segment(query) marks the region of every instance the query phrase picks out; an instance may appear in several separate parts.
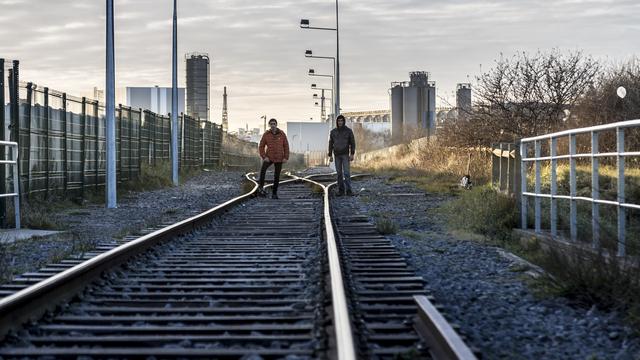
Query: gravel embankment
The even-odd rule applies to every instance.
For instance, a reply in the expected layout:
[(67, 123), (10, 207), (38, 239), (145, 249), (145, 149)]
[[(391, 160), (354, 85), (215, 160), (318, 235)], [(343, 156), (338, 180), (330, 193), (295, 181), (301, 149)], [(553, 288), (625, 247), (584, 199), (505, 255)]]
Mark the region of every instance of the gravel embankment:
[(428, 289), (443, 306), (445, 315), (451, 322), (459, 324), (471, 345), (481, 351), (484, 359), (640, 359), (640, 341), (623, 322), (620, 314), (573, 306), (564, 298), (537, 298), (525, 283), (522, 266), (500, 255), (498, 248), (477, 242), (458, 239), (448, 233), (433, 211), (450, 198), (441, 195), (427, 194), (409, 184), (386, 184), (385, 178), (372, 178), (354, 182), (354, 190), (360, 190), (360, 196), (338, 198), (335, 207), (340, 215), (356, 210), (373, 217), (382, 213), (399, 225), (400, 232), (389, 237), (418, 273), (426, 279)]
[(92, 204), (64, 210), (54, 215), (56, 223), (68, 225), (65, 234), (50, 238), (22, 241), (3, 248), (1, 272), (4, 279), (11, 273), (19, 273), (35, 270), (47, 263), (58, 260), (73, 253), (85, 251), (100, 243), (108, 242), (137, 232), (143, 229), (182, 220), (220, 204), (227, 200), (240, 195), (242, 188), (243, 171), (211, 171), (198, 174), (179, 186), (146, 192), (130, 192), (118, 198), (118, 209), (107, 209), (101, 204)]

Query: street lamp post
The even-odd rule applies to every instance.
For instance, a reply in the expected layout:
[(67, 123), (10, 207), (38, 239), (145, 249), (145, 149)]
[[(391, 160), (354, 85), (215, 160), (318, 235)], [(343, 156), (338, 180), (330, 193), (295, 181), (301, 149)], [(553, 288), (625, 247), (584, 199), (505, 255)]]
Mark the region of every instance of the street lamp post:
[(335, 8), (336, 10), (336, 28), (314, 27), (310, 26), (310, 21), (307, 19), (301, 19), (300, 27), (304, 29), (321, 30), (336, 31), (336, 47), (335, 70), (335, 94), (334, 98), (335, 106), (335, 116), (339, 115), (340, 111), (340, 74), (339, 51), (339, 7), (338, 0), (336, 0)]
[[(308, 48), (305, 52), (305, 57), (309, 58), (313, 58), (322, 59), (332, 60), (333, 64), (334, 74), (334, 78), (332, 78), (332, 89), (335, 89), (335, 72), (336, 66), (335, 68), (336, 61), (336, 57), (320, 56), (313, 55), (313, 51), (309, 49)], [(334, 109), (334, 113), (336, 108), (334, 103), (331, 107)], [(334, 99), (332, 99), (333, 103)]]
[(174, 186), (179, 185), (178, 160), (178, 100), (177, 77), (177, 0), (173, 0), (173, 35), (172, 58), (172, 100), (171, 123), (171, 143), (172, 179)]
[[(320, 88), (315, 84), (311, 84), (311, 89), (315, 90), (328, 91), (332, 92), (332, 99), (333, 97), (333, 89), (325, 88)], [(317, 94), (314, 94), (314, 98), (317, 98)], [(334, 113), (333, 121), (336, 117)]]
[(106, 147), (106, 202), (107, 208), (117, 208), (116, 189), (116, 150), (115, 127), (115, 77), (114, 32), (114, 7), (113, 0), (106, 0), (106, 76), (105, 93)]

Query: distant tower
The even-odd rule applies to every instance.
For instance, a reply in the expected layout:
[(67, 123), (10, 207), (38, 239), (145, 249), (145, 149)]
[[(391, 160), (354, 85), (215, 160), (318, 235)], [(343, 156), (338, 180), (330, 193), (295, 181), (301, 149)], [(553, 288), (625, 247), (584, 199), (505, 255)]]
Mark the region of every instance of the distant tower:
[(226, 85), (224, 88), (223, 98), (222, 119), (222, 130), (225, 132), (229, 131), (228, 130), (228, 123), (227, 100), (227, 96)]
[(210, 100), (209, 96), (210, 80), (209, 70), (210, 68), (210, 60), (208, 54), (194, 53), (186, 54), (186, 107), (187, 115), (205, 121), (209, 121)]
[(459, 119), (467, 119), (472, 111), (472, 92), (470, 83), (461, 83), (457, 84), (456, 97), (456, 105)]

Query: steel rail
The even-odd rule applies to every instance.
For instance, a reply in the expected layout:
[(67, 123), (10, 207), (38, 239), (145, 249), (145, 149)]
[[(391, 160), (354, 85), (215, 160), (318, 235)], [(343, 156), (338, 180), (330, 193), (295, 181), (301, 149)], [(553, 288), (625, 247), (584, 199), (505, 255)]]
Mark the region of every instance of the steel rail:
[[(331, 213), (329, 199), (329, 191), (332, 186), (336, 184), (335, 182), (326, 186), (307, 177), (303, 178), (296, 178), (323, 188), (324, 216), (324, 224), (326, 233), (327, 251), (329, 265), (331, 286), (332, 306), (333, 311), (337, 358), (341, 360), (355, 360), (357, 357), (354, 342), (351, 322), (342, 271), (340, 264), (340, 256), (331, 219)], [(326, 174), (317, 174), (313, 176), (326, 176)]]
[[(19, 328), (23, 323), (40, 316), (46, 311), (53, 308), (61, 302), (68, 300), (77, 294), (87, 285), (105, 271), (112, 269), (124, 263), (131, 258), (143, 252), (164, 240), (190, 232), (209, 223), (212, 219), (254, 196), (257, 192), (258, 184), (250, 177), (251, 173), (244, 175), (246, 179), (254, 183), (253, 189), (248, 193), (238, 196), (202, 213), (163, 228), (119, 246), (19, 291), (0, 300), (0, 340), (11, 330)], [(289, 180), (282, 181), (281, 184), (298, 181), (297, 177)]]
[[(434, 359), (455, 360), (476, 360), (477, 358), (472, 351), (465, 343), (460, 336), (447, 321), (445, 318), (429, 300), (427, 296), (417, 295), (413, 297), (418, 310), (414, 323), (414, 327), (416, 331), (428, 346), (430, 354)], [(328, 197), (328, 193), (331, 187), (338, 183), (333, 182), (325, 186), (310, 179), (313, 177), (333, 176), (337, 173), (330, 174), (315, 174), (307, 176), (301, 179), (322, 187), (325, 191), (325, 214), (327, 211)], [(335, 289), (332, 272), (332, 294), (342, 291), (344, 294), (344, 288), (340, 289)], [(325, 215), (325, 222), (327, 230), (334, 228), (330, 220), (327, 224), (328, 215)], [(350, 176), (352, 178), (371, 176), (371, 174), (358, 174)], [(341, 314), (341, 318), (349, 318), (348, 312), (347, 315)], [(330, 234), (333, 236), (331, 240), (335, 242), (335, 234)], [(339, 311), (334, 306), (334, 312)], [(336, 324), (336, 333), (338, 330), (338, 324)], [(330, 244), (328, 235), (328, 248)], [(336, 251), (338, 247), (334, 244)], [(347, 312), (345, 308), (343, 311)]]
[(413, 296), (418, 308), (418, 316), (415, 323), (416, 330), (427, 344), (431, 355), (436, 359), (444, 359), (451, 360), (455, 359), (466, 360), (476, 360), (477, 358), (471, 350), (464, 342), (453, 328), (430, 301), (426, 296)]

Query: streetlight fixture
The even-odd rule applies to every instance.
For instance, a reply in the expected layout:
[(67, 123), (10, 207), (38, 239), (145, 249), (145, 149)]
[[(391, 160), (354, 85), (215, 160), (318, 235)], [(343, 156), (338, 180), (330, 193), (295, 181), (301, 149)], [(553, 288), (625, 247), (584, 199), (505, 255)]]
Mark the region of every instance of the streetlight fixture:
[(314, 69), (309, 69), (308, 71), (308, 75), (310, 76), (327, 77), (331, 77), (333, 80), (334, 76), (333, 75), (325, 74), (316, 74)]

